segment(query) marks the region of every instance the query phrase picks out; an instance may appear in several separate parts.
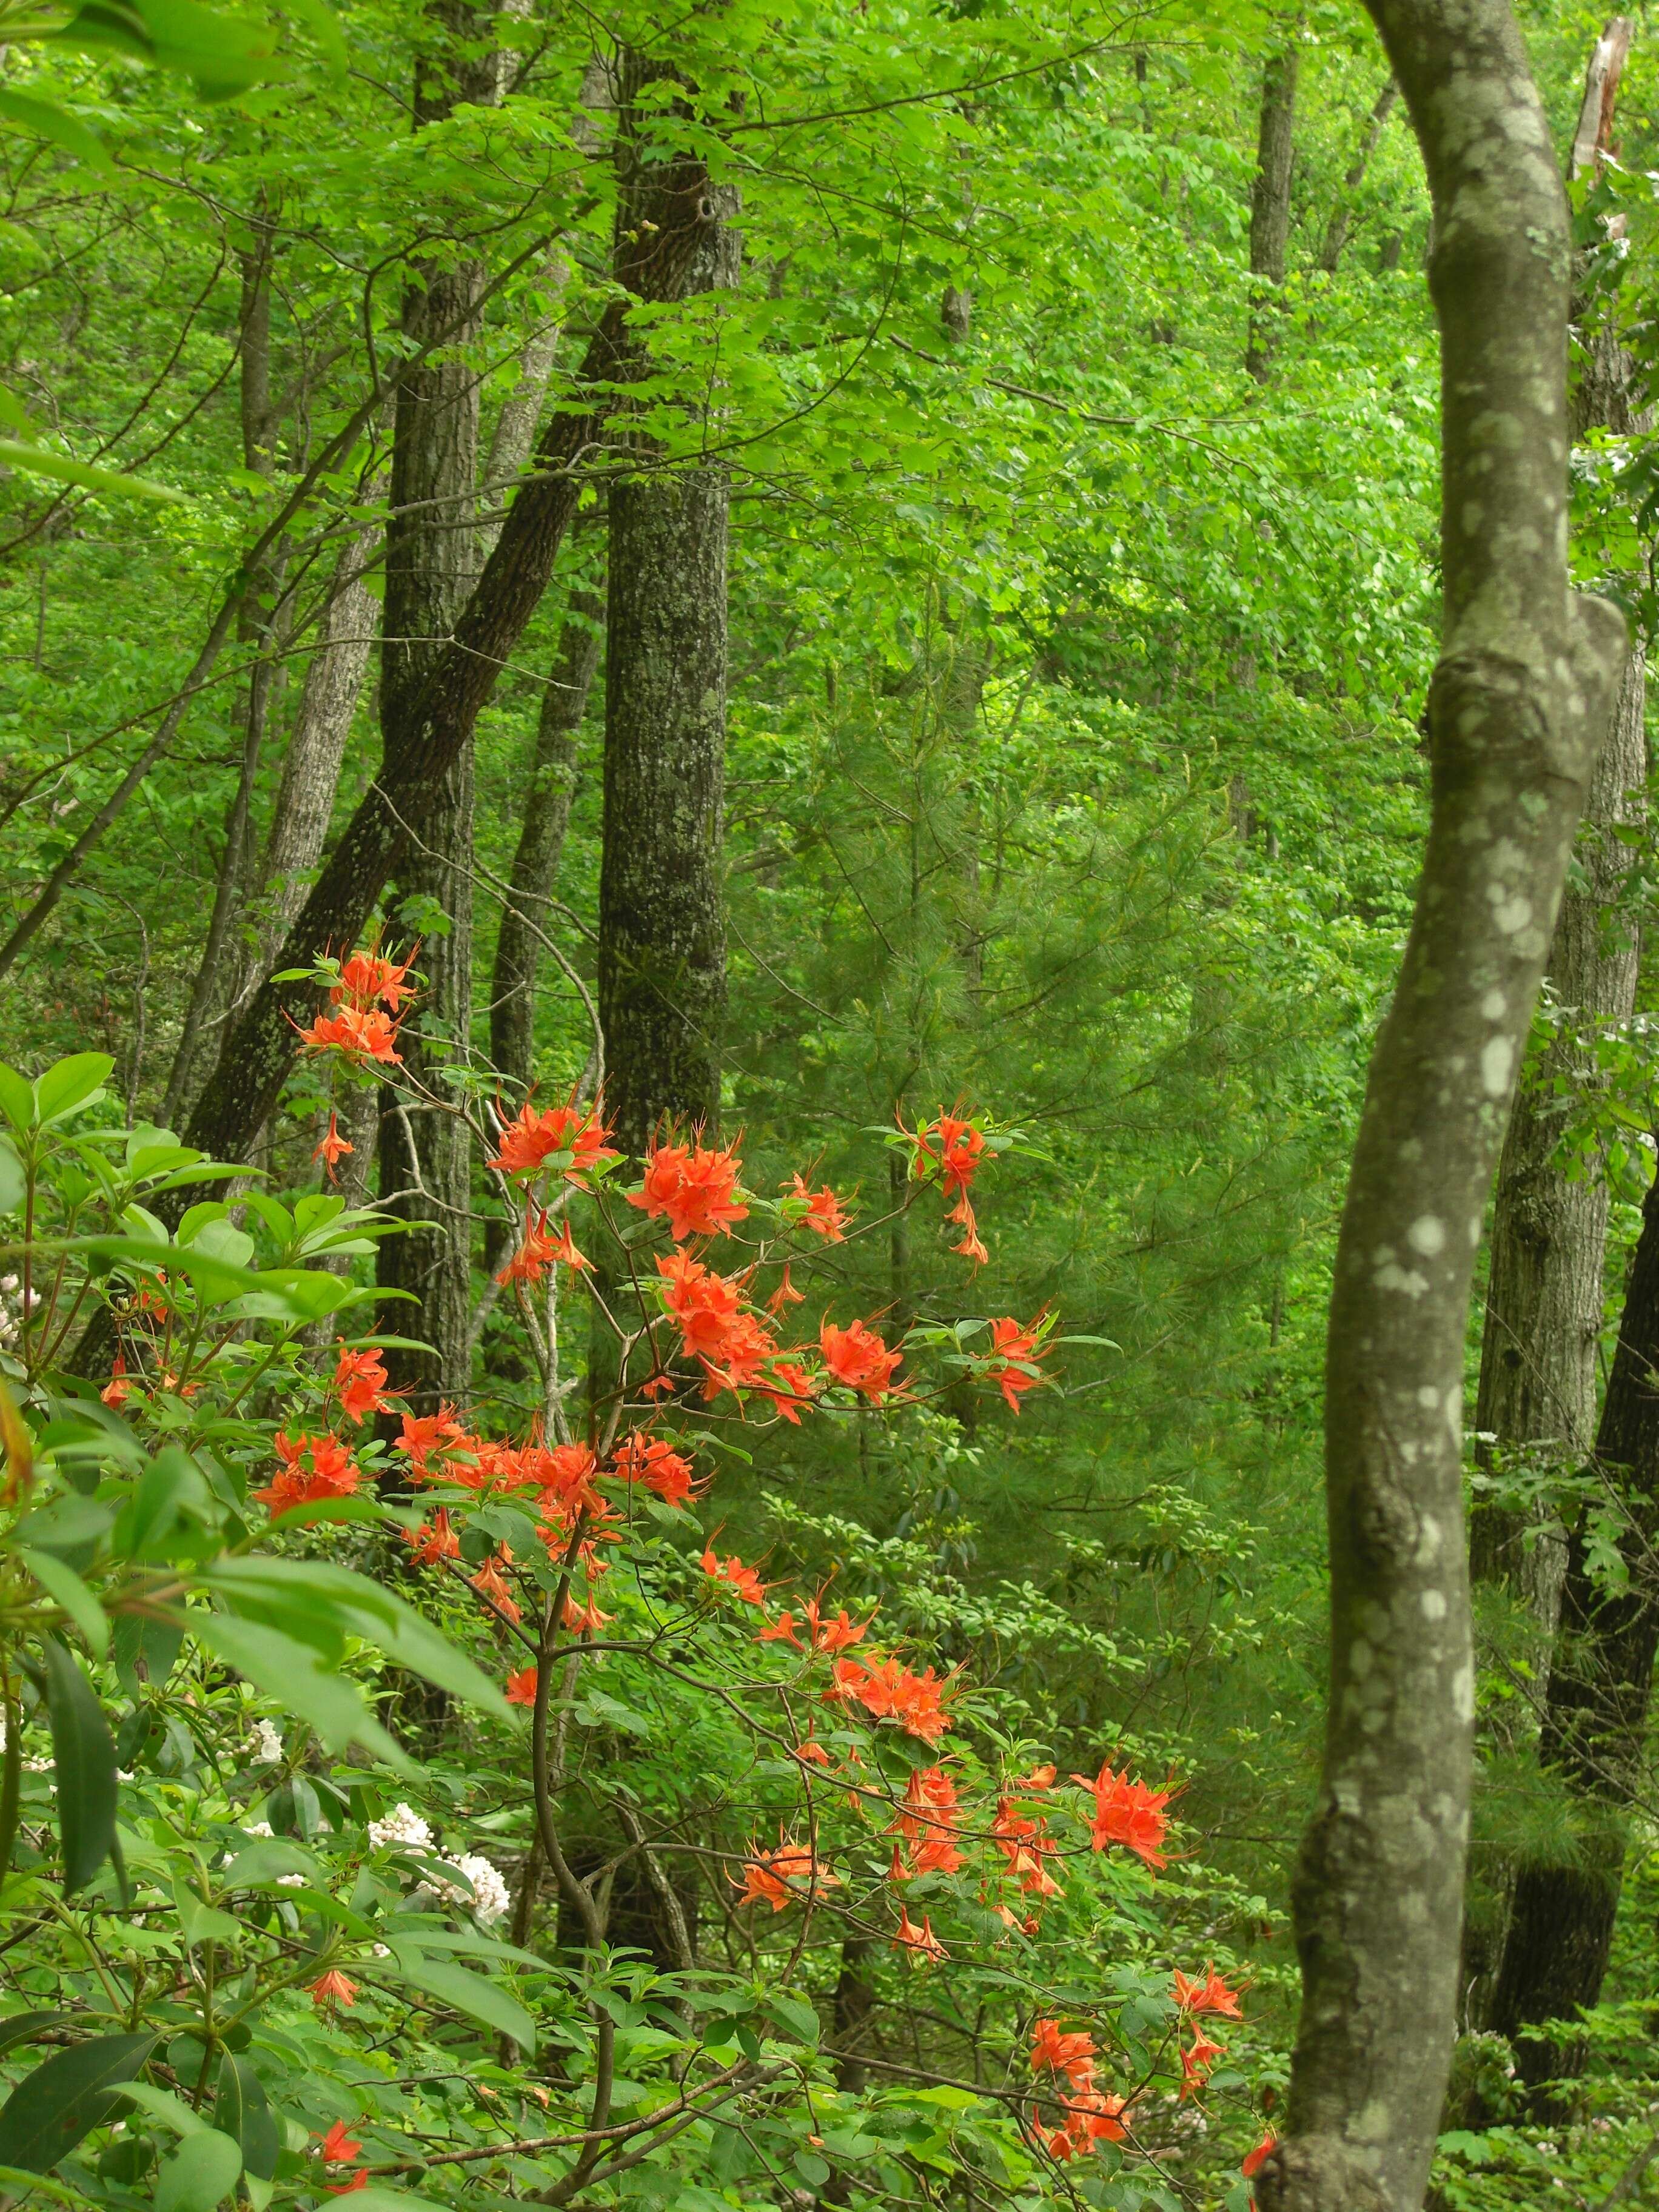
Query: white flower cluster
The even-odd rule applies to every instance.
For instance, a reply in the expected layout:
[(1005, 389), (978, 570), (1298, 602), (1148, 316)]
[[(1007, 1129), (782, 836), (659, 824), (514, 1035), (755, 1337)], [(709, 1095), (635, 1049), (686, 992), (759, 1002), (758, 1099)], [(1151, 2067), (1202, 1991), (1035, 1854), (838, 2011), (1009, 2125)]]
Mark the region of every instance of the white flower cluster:
[(32, 1313), (40, 1302), (40, 1293), (31, 1289), (25, 1300), (19, 1297), (20, 1283), (16, 1273), (9, 1273), (0, 1279), (0, 1344), (9, 1344), (17, 1338), (22, 1313)]
[(501, 1872), (489, 1862), (478, 1855), (464, 1854), (441, 1863), (460, 1875), (471, 1887), (470, 1890), (444, 1879), (441, 1874), (428, 1872), (422, 1884), (441, 1903), (470, 1908), (482, 1922), (489, 1925), (506, 1913), (512, 1899)]
[(270, 1719), (262, 1717), (256, 1722), (253, 1749), (255, 1764), (281, 1764), (285, 1755), (281, 1735)]
[(385, 1818), (369, 1822), (368, 1832), (371, 1846), (378, 1849), (392, 1845), (423, 1850), (431, 1848), (432, 1836), (429, 1824), (405, 1802), (399, 1802)]

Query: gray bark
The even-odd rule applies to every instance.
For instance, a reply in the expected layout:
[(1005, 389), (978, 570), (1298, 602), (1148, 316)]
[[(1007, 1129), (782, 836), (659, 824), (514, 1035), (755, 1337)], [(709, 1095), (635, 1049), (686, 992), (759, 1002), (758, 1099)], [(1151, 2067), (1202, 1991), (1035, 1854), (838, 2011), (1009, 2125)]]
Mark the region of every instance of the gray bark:
[(1443, 342), (1442, 653), (1430, 695), (1433, 802), (1422, 876), (1398, 987), (1373, 1056), (1338, 1246), (1327, 1349), (1326, 1467), (1331, 1569), (1331, 1651), (1322, 1787), (1292, 1888), (1304, 1996), (1283, 2142), (1256, 2179), (1266, 2212), (1417, 2212), (1423, 2201), (1452, 2047), (1470, 1782), (1474, 1674), (1462, 1507), (1462, 1361), (1473, 1267), (1488, 1190), (1544, 968), (1573, 834), (1624, 655), (1624, 623), (1613, 608), (1571, 594), (1565, 568), (1568, 434), (1565, 380), (1571, 254), (1567, 209), (1545, 118), (1506, 0), (1368, 0), (1425, 155), (1437, 223), (1430, 282)]
[[(605, 1039), (608, 1112), (628, 1156), (641, 1157), (652, 1131), (665, 1115), (714, 1130), (719, 1122), (720, 1034), (726, 1000), (725, 937), (720, 884), (726, 714), (727, 473), (719, 461), (651, 470), (617, 481), (611, 490), (604, 810), (598, 969), (600, 1024)], [(739, 246), (728, 222), (708, 224), (683, 288), (688, 295), (735, 284)], [(631, 198), (650, 181), (630, 104), (643, 78), (631, 58), (619, 109), (620, 236)], [(645, 374), (649, 356), (636, 345), (630, 373)], [(630, 449), (648, 464), (657, 449), (636, 438)]]
[(1253, 187), (1249, 242), (1252, 305), (1245, 365), (1249, 374), (1259, 381), (1267, 380), (1278, 338), (1279, 299), (1285, 281), (1290, 222), (1298, 57), (1294, 45), (1268, 57), (1265, 65), (1260, 111), (1256, 173)]

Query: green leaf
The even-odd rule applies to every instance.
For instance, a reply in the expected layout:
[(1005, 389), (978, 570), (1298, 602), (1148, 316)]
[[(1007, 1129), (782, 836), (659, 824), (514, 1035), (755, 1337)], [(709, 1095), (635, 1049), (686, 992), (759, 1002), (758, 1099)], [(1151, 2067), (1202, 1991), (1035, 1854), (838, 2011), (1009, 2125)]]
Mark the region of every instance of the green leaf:
[(0, 1061), (0, 1109), (20, 1135), (30, 1133), (34, 1126), (34, 1097), (33, 1085), (8, 1064)]
[(142, 2112), (181, 2139), (202, 2132), (208, 2124), (177, 2094), (157, 2085), (141, 2081), (131, 2083), (124, 2093), (125, 2103)]
[(185, 1943), (193, 1948), (207, 1942), (236, 1942), (243, 1933), (240, 1923), (231, 1916), (209, 1905), (181, 1880), (175, 1878), (172, 1886), (173, 1899)]
[(34, 2039), (46, 2030), (62, 2025), (75, 2017), (71, 2014), (51, 2010), (30, 2010), (0, 2017), (0, 2053)]
[(52, 1738), (65, 1896), (72, 1895), (91, 1880), (108, 1856), (114, 1833), (118, 1790), (114, 1746), (97, 1698), (77, 1662), (57, 1638), (47, 1638), (44, 1646), (48, 1703)]
[(0, 2165), (42, 2174), (61, 2160), (87, 2133), (106, 2118), (120, 2094), (119, 2085), (131, 2080), (147, 2061), (159, 2038), (153, 2031), (134, 2034), (96, 2038), (55, 2053), (18, 2083), (0, 2112)]
[(283, 1838), (254, 1838), (223, 1870), (219, 1879), (227, 1892), (248, 1887), (274, 1886), (282, 1875), (300, 1873), (313, 1884), (321, 1880), (316, 1861), (299, 1845)]
[(339, 1752), (355, 1741), (401, 1771), (412, 1771), (412, 1763), (368, 1710), (356, 1684), (327, 1666), (316, 1650), (264, 1623), (216, 1613), (192, 1615), (191, 1626), (199, 1640), (314, 1729), (325, 1748)]
[(234, 2188), (243, 2166), (240, 2144), (216, 2128), (207, 2128), (185, 2139), (162, 2164), (156, 2182), (154, 2198), (155, 2212), (210, 2212)]
[(0, 90), (0, 117), (52, 142), (79, 160), (111, 174), (115, 167), (108, 153), (95, 134), (77, 118), (54, 102), (43, 101), (14, 91)]
[(240, 2146), (246, 2172), (267, 2182), (274, 2178), (280, 2146), (276, 2122), (262, 2081), (246, 2060), (228, 2052), (222, 2062), (213, 2114), (213, 2125)]
[(495, 1983), (460, 1966), (424, 1956), (408, 1945), (393, 1945), (398, 1978), (449, 2008), (511, 2038), (528, 2054), (537, 2047), (534, 2026), (529, 2013)]
[(10, 1544), (17, 1548), (70, 1552), (97, 1541), (112, 1525), (115, 1516), (106, 1504), (67, 1492), (24, 1517), (11, 1531)]
[(94, 1656), (101, 1657), (107, 1652), (110, 1632), (108, 1620), (93, 1591), (76, 1571), (47, 1552), (25, 1547), (17, 1554), (28, 1570), (80, 1628)]
[(44, 1127), (94, 1101), (114, 1066), (112, 1056), (97, 1053), (82, 1053), (57, 1062), (38, 1079), (33, 1087), (38, 1125)]
[(248, 1600), (261, 1607), (325, 1608), (344, 1631), (368, 1640), (393, 1662), (501, 1718), (511, 1720), (514, 1715), (496, 1686), (469, 1659), (403, 1601), (355, 1571), (327, 1562), (289, 1560), (265, 1557), (216, 1560), (203, 1579), (236, 1604)]
[(13, 1212), (23, 1203), (27, 1188), (25, 1172), (21, 1160), (9, 1141), (0, 1139), (0, 1213)]

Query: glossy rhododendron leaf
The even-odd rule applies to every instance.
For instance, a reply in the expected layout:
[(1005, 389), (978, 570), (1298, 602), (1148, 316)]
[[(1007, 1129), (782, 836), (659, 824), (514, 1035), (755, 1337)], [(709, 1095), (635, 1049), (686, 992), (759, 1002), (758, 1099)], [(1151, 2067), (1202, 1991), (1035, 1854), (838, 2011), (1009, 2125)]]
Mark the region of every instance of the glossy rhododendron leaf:
[(119, 2099), (121, 2084), (135, 2076), (147, 2061), (160, 2038), (155, 2031), (95, 2038), (55, 2053), (16, 2085), (0, 2112), (0, 2165), (42, 2174), (58, 2164), (92, 2128), (108, 2118)]
[(52, 1741), (64, 1895), (72, 1895), (90, 1881), (108, 1856), (114, 1834), (118, 1788), (114, 1744), (95, 1694), (73, 1656), (53, 1638), (45, 1643), (44, 1656)]

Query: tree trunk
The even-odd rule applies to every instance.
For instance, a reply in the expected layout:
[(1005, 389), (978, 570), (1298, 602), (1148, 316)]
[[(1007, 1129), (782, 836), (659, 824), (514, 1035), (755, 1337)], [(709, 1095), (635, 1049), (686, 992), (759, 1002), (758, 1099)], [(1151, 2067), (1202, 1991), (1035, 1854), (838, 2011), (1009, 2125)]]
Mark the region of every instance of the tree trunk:
[[(607, 306), (584, 356), (577, 388), (589, 397), (552, 414), (538, 444), (536, 476), (515, 494), (501, 534), (447, 646), (439, 652), (405, 711), (398, 750), (347, 825), (273, 964), (277, 971), (312, 965), (320, 947), (354, 943), (401, 854), (410, 824), (420, 825), (451, 763), (459, 757), (547, 584), (580, 495), (583, 463), (605, 441), (614, 400), (608, 386), (624, 368), (629, 301), (623, 296)], [(315, 988), (268, 977), (225, 1041), (217, 1068), (190, 1121), (190, 1140), (219, 1158), (241, 1158), (273, 1106), (296, 1048), (295, 1023), (310, 1020)], [(635, 199), (641, 216), (619, 239), (614, 266), (625, 294), (661, 301), (679, 297), (689, 271), (720, 223), (702, 160), (684, 153), (653, 164)]]
[(1473, 1265), (1486, 1196), (1544, 967), (1576, 823), (1623, 659), (1623, 622), (1612, 607), (1571, 594), (1565, 568), (1568, 433), (1565, 379), (1571, 256), (1568, 212), (1545, 118), (1507, 0), (1368, 0), (1423, 148), (1437, 221), (1431, 283), (1442, 338), (1443, 624), (1429, 711), (1434, 771), (1429, 841), (1400, 981), (1374, 1053), (1338, 1246), (1327, 1351), (1326, 1462), (1331, 1571), (1331, 1652), (1322, 1790), (1292, 1889), (1304, 1990), (1284, 2141), (1256, 2179), (1267, 2212), (1417, 2212), (1427, 2182), (1452, 2045), (1470, 1781), (1474, 1674), (1462, 1512), (1462, 1361)]
[[(381, 1209), (410, 1225), (378, 1245), (377, 1279), (384, 1291), (412, 1293), (418, 1304), (389, 1304), (381, 1324), (389, 1331), (425, 1340), (428, 1352), (392, 1349), (386, 1357), (392, 1383), (419, 1413), (467, 1391), (471, 1293), (471, 1134), (444, 1080), (447, 1067), (468, 1057), (471, 1022), (473, 755), (470, 732), (441, 775), (400, 862), (390, 904), (412, 910), (425, 983), (416, 1018), (404, 1025), (401, 1045), (406, 1079), (428, 1094), (427, 1103), (383, 1097), (380, 1139)], [(475, 580), (477, 541), (466, 523), (475, 512), (480, 437), (479, 380), (469, 354), (485, 275), (477, 262), (428, 263), (404, 300), (404, 331), (416, 349), (443, 330), (456, 335), (400, 383), (397, 393), (386, 558), (380, 707), (385, 763), (395, 762), (405, 736), (409, 708), (447, 641)], [(453, 34), (438, 53), (417, 58), (413, 113), (416, 129), (446, 118), (463, 97), (494, 98), (500, 77), (495, 54), (465, 82), (457, 51), (480, 30), (471, 9), (450, 6), (431, 18)]]
[[(727, 473), (720, 462), (651, 470), (616, 482), (611, 490), (603, 844), (599, 898), (599, 1006), (606, 1055), (608, 1115), (627, 1155), (637, 1158), (665, 1116), (714, 1133), (720, 1116), (720, 1057), (726, 994), (725, 940), (720, 881), (726, 716)], [(632, 104), (647, 76), (630, 56), (618, 109), (623, 220), (650, 187)], [(708, 225), (683, 285), (687, 294), (732, 286), (739, 252), (735, 234), (719, 219)], [(623, 373), (631, 380), (649, 373), (644, 348), (634, 349)], [(631, 449), (648, 462), (658, 449), (637, 438)]]
[[(1504, 1147), (1492, 1218), (1491, 1255), (1475, 1428), (1504, 1450), (1523, 1446), (1560, 1458), (1564, 1472), (1581, 1462), (1595, 1431), (1608, 1190), (1599, 1174), (1571, 1178), (1556, 1159), (1561, 1132), (1561, 1100), (1594, 1085), (1594, 1041), (1630, 1018), (1638, 965), (1633, 934), (1608, 935), (1607, 920), (1633, 857), (1614, 830), (1642, 817), (1646, 769), (1644, 657), (1640, 647), (1628, 658), (1616, 709), (1595, 769), (1578, 853), (1584, 882), (1565, 890), (1551, 951), (1550, 975), (1564, 1024), (1533, 1079), (1522, 1088)], [(1525, 1544), (1533, 1516), (1484, 1503), (1470, 1516), (1471, 1574), (1478, 1580), (1508, 1579), (1531, 1596), (1548, 1633), (1559, 1598), (1564, 1556), (1559, 1530)]]
[(1320, 256), (1320, 267), (1328, 274), (1335, 274), (1346, 246), (1352, 220), (1353, 198), (1361, 185), (1398, 100), (1398, 87), (1391, 77), (1384, 85), (1373, 105), (1360, 145), (1345, 176), (1343, 191), (1328, 222)]
[(1265, 64), (1260, 112), (1256, 174), (1253, 186), (1249, 243), (1252, 304), (1245, 363), (1248, 373), (1259, 382), (1267, 381), (1277, 343), (1280, 294), (1285, 282), (1290, 221), (1298, 54), (1293, 45), (1269, 57)]
[[(1609, 1383), (1595, 1441), (1595, 1462), (1621, 1500), (1620, 1553), (1628, 1580), (1624, 1589), (1606, 1589), (1589, 1574), (1590, 1517), (1582, 1514), (1569, 1542), (1557, 1648), (1540, 1733), (1540, 1759), (1570, 1793), (1580, 1814), (1580, 1853), (1572, 1864), (1527, 1863), (1519, 1872), (1490, 2019), (1492, 2028), (1516, 2041), (1519, 2075), (1530, 2085), (1581, 2071), (1586, 2051), (1579, 2038), (1560, 2044), (1525, 2031), (1597, 2002), (1608, 1960), (1633, 1802), (1640, 1781), (1659, 1624), (1659, 1586), (1655, 1549), (1659, 1532), (1659, 1206), (1658, 1179), (1646, 1198)], [(1536, 2100), (1540, 2118), (1562, 2116), (1561, 2100)]]

